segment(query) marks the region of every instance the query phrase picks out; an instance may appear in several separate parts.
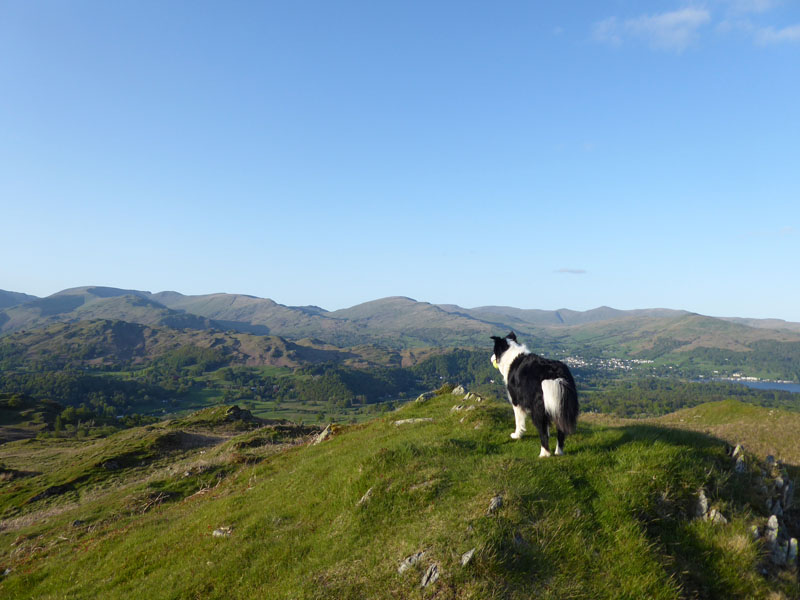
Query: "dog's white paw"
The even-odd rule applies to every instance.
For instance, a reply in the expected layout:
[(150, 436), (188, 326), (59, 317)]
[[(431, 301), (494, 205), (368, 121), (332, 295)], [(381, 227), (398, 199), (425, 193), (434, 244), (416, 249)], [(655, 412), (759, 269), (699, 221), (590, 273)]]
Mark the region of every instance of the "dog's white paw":
[(516, 432), (516, 431), (512, 433), (511, 432), (510, 437), (513, 439), (519, 439), (522, 437), (523, 433), (524, 432)]
[(552, 454), (548, 450), (543, 447), (542, 446), (540, 453), (539, 458), (550, 457), (551, 455)]

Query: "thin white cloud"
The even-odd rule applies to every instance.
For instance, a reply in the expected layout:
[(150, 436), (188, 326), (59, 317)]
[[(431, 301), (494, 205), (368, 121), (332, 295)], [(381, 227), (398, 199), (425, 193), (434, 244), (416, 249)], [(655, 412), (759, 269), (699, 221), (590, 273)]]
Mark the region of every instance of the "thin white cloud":
[(700, 8), (686, 8), (653, 15), (645, 15), (623, 20), (613, 17), (605, 19), (594, 24), (592, 34), (596, 41), (618, 46), (628, 39), (639, 39), (656, 49), (681, 52), (698, 39), (698, 30), (711, 21), (711, 15), (708, 10)]
[(763, 13), (770, 10), (779, 4), (778, 0), (724, 0), (724, 4), (728, 4), (728, 8), (731, 12), (740, 14), (749, 13)]
[(770, 27), (757, 28), (754, 33), (754, 38), (757, 43), (763, 45), (786, 43), (795, 43), (800, 42), (800, 24), (798, 24), (777, 29)]
[(555, 271), (556, 273), (565, 274), (580, 275), (588, 273), (583, 269), (565, 268), (561, 268)]

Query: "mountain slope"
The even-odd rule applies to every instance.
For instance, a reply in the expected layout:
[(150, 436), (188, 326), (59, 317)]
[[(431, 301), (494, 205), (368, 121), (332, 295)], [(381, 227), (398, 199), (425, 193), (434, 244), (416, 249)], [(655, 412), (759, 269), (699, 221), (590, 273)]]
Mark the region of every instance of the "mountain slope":
[(253, 366), (269, 365), (293, 367), (317, 363), (331, 363), (368, 365), (381, 364), (399, 364), (403, 358), (398, 354), (370, 347), (345, 350), (308, 339), (295, 342), (276, 336), (258, 336), (244, 333), (156, 327), (116, 320), (97, 320), (56, 324), (24, 332), (15, 332), (0, 339), (0, 357), (9, 368), (47, 362), (51, 369), (76, 368), (87, 366), (140, 366), (180, 348), (191, 346), (203, 349), (212, 348), (222, 351), (229, 363)]
[[(774, 576), (749, 528), (767, 521), (760, 506), (749, 504), (748, 476), (734, 474), (723, 442), (702, 434), (643, 424), (617, 426), (584, 424), (568, 440), (566, 457), (538, 460), (538, 439), (509, 440), (509, 408), (498, 403), (473, 402), (468, 412), (450, 410), (463, 400), (448, 395), (408, 406), (377, 421), (341, 430), (321, 444), (258, 455), (252, 451), (269, 447), (268, 437), (257, 430), (237, 436), (209, 449), (213, 432), (166, 435), (163, 429), (120, 435), (119, 451), (131, 453), (140, 472), (138, 483), (81, 494), (51, 486), (51, 494), (21, 505), (19, 515), (4, 522), (0, 543), (13, 550), (2, 557), (7, 574), (0, 582), (0, 591), (7, 598), (105, 597), (303, 598), (334, 599), (381, 598), (651, 598), (668, 600), (691, 597), (791, 598), (799, 593), (796, 575)], [(691, 519), (700, 487), (728, 524)], [(114, 443), (105, 443), (102, 457), (79, 461), (93, 478), (102, 473), (94, 465), (115, 454)], [(26, 468), (15, 441), (0, 457), (19, 473)], [(185, 454), (192, 440), (206, 444), (204, 456)], [(398, 568), (411, 555), (420, 559), (402, 572)], [(435, 573), (430, 584), (421, 589), (422, 575)], [(162, 461), (178, 451), (175, 468)], [(36, 495), (30, 479), (24, 498)], [(395, 425), (396, 419), (424, 419)], [(30, 451), (47, 454), (39, 444)]]
[[(795, 349), (784, 345), (800, 343), (800, 324), (795, 331), (790, 323), (759, 320), (718, 319), (686, 312), (661, 309), (622, 311), (606, 307), (581, 312), (564, 309), (556, 311), (526, 310), (500, 306), (490, 306), (468, 309), (453, 305), (437, 305), (402, 297), (389, 297), (330, 312), (315, 306), (289, 307), (265, 298), (236, 294), (217, 294), (186, 296), (176, 292), (149, 292), (98, 287), (67, 289), (51, 296), (0, 310), (0, 333), (40, 327), (59, 322), (98, 319), (117, 319), (151, 326), (201, 330), (214, 328), (260, 335), (275, 335), (292, 339), (310, 338), (340, 347), (375, 345), (397, 350), (430, 347), (485, 347), (489, 336), (515, 330), (534, 351), (547, 354), (646, 359), (668, 358), (686, 362), (693, 352), (702, 354), (701, 363), (747, 364), (742, 357), (761, 343), (761, 354), (777, 356), (783, 366), (760, 371), (792, 380), (800, 368), (793, 364)], [(719, 352), (735, 353), (723, 357)]]
[(59, 322), (98, 319), (117, 319), (147, 325), (161, 325), (173, 327), (186, 327), (196, 329), (208, 329), (215, 325), (208, 320), (199, 316), (172, 310), (149, 298), (150, 294), (145, 292), (104, 287), (91, 286), (64, 290), (48, 297), (34, 300), (3, 310), (0, 314), (0, 333), (40, 327)]
[(39, 299), (37, 297), (23, 293), (0, 290), (0, 309), (7, 308)]

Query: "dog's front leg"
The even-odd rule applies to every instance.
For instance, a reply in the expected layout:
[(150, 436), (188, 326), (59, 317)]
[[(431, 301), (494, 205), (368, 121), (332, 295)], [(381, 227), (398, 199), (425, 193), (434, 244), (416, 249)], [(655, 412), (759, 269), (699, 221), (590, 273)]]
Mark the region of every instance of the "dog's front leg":
[(526, 418), (525, 410), (520, 406), (514, 405), (512, 404), (514, 412), (515, 418), (515, 431), (509, 436), (513, 439), (520, 439), (524, 434), (526, 430), (525, 423), (525, 416)]

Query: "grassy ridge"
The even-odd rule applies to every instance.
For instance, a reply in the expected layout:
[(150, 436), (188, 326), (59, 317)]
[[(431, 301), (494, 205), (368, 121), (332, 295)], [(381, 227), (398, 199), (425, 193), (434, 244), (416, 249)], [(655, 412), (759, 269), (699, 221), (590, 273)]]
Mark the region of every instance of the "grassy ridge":
[[(10, 598), (392, 598), (651, 598), (718, 597), (737, 598), (798, 597), (797, 579), (760, 576), (760, 547), (749, 537), (749, 525), (760, 517), (751, 508), (748, 475), (734, 475), (722, 441), (703, 434), (645, 424), (581, 424), (578, 433), (568, 439), (566, 457), (538, 460), (538, 439), (510, 440), (511, 419), (507, 405), (485, 401), (472, 403), (474, 410), (451, 411), (459, 399), (449, 395), (410, 405), (372, 422), (345, 428), (324, 443), (267, 455), (262, 461), (228, 462), (231, 474), (201, 494), (187, 495), (141, 513), (104, 511), (90, 500), (67, 507), (47, 524), (10, 526), (0, 532), (0, 542), (6, 549), (0, 566), (12, 570), (0, 583), (0, 594)], [(705, 487), (712, 502), (731, 522), (724, 527), (687, 518), (699, 487)], [(420, 588), (421, 575), (432, 563), (438, 566), (440, 578), (428, 588)], [(396, 572), (402, 559), (423, 550), (423, 560), (403, 574)], [(500, 494), (503, 506), (487, 515), (490, 500)], [(463, 568), (459, 557), (475, 547), (473, 561)], [(434, 419), (395, 426), (394, 420), (410, 418)], [(97, 514), (90, 527), (69, 524)], [(229, 526), (230, 536), (213, 537), (213, 530)], [(124, 503), (124, 492), (112, 499)], [(245, 435), (252, 442), (258, 430)], [(231, 449), (238, 437), (224, 443)]]

